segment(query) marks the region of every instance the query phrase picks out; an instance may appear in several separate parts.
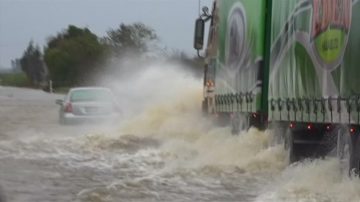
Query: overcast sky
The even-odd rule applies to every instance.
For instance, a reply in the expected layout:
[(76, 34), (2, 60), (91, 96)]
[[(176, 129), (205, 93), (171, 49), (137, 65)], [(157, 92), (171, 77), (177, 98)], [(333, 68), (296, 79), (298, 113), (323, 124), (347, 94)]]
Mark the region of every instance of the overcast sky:
[[(46, 39), (67, 27), (70, 24), (82, 27), (87, 27), (99, 36), (104, 36), (109, 28), (117, 28), (120, 23), (128, 24), (135, 22), (141, 22), (152, 27), (160, 37), (162, 44), (171, 49), (177, 49), (182, 50), (189, 54), (196, 54), (192, 47), (194, 23), (195, 19), (198, 15), (198, 0), (0, 0), (0, 68), (10, 67), (10, 61), (15, 58), (19, 58), (31, 39), (42, 47), (46, 43)], [(201, 0), (201, 5), (211, 5), (212, 0)]]

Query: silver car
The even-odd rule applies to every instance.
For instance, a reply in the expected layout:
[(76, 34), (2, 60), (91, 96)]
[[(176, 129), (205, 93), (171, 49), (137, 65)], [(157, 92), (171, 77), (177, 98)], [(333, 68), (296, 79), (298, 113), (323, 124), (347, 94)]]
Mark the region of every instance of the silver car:
[(111, 90), (107, 88), (97, 87), (80, 87), (70, 89), (68, 93), (63, 100), (56, 100), (56, 103), (60, 105), (59, 116), (59, 122), (62, 124), (68, 124), (88, 122), (95, 122), (107, 120), (114, 120), (119, 117), (120, 109), (119, 111), (119, 106)]

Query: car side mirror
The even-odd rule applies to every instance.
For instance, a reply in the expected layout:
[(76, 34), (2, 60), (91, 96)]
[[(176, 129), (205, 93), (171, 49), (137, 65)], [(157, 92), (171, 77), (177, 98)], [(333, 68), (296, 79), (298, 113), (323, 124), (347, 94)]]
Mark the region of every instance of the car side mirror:
[(203, 49), (204, 39), (205, 21), (203, 19), (199, 18), (195, 21), (195, 26), (194, 43), (194, 47), (196, 50), (200, 50)]
[(56, 102), (56, 104), (61, 105), (63, 105), (64, 101), (61, 99), (57, 99)]

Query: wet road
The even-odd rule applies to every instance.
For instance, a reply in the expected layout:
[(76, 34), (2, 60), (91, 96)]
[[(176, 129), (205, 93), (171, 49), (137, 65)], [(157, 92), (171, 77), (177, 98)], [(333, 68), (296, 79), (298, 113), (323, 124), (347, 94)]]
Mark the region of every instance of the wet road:
[(55, 100), (63, 95), (52, 95), (36, 90), (0, 87), (0, 184), (8, 202), (50, 202), (61, 201), (98, 202), (137, 201), (141, 202), (154, 201), (238, 201), (273, 202), (281, 201), (308, 202), (360, 202), (360, 180), (350, 179), (342, 172), (336, 159), (309, 161), (287, 166), (286, 155), (281, 146), (272, 144), (271, 133), (252, 130), (239, 136), (231, 136), (228, 128), (213, 128), (209, 122), (204, 119), (198, 111), (200, 102), (199, 89), (195, 88), (177, 98), (166, 102), (147, 106), (134, 116), (125, 117), (116, 124), (68, 126), (62, 126), (58, 124)]

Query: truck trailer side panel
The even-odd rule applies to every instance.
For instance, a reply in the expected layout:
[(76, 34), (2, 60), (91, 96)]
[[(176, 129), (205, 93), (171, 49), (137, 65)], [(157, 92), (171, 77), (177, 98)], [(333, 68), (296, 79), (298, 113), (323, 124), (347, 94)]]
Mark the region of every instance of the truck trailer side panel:
[(271, 28), (271, 47), (268, 107), (269, 111), (269, 119), (273, 121), (291, 121), (321, 123), (346, 123), (359, 124), (360, 102), (360, 36), (360, 2), (356, 0), (273, 0)]
[(264, 53), (265, 49), (264, 45), (265, 35), (265, 8), (266, 0), (227, 0), (225, 1), (219, 1), (218, 5), (219, 9), (219, 31), (218, 50), (216, 60), (216, 87), (215, 91), (216, 95), (216, 112), (257, 112), (261, 110), (262, 92), (262, 73), (264, 66)]

